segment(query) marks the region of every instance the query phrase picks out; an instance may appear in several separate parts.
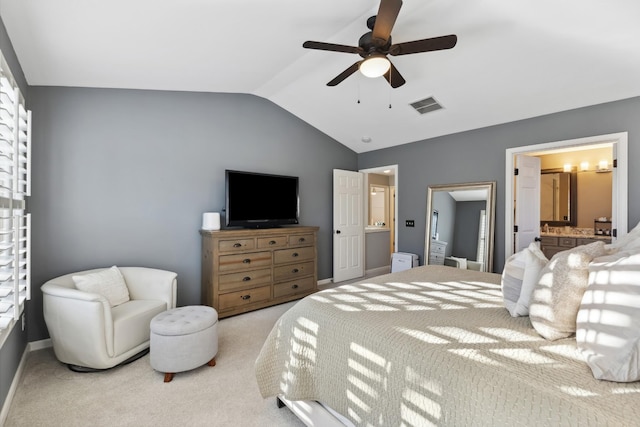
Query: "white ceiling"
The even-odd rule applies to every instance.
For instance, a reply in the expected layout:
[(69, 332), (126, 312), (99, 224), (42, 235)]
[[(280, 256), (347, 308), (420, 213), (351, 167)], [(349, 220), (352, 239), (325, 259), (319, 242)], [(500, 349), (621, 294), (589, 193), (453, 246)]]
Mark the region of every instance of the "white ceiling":
[[(456, 33), (459, 43), (451, 50), (390, 57), (408, 83), (392, 90), (383, 78), (369, 79), (356, 73), (334, 88), (325, 84), (361, 57), (357, 55), (302, 49), (302, 42), (312, 40), (357, 46), (358, 38), (367, 31), (366, 18), (376, 14), (379, 0), (214, 0), (0, 0), (0, 14), (30, 85), (248, 93), (267, 98), (358, 153), (468, 130), (640, 95), (640, 0), (479, 0), (405, 0), (391, 35), (395, 43)], [(407, 104), (431, 96), (435, 97), (445, 108), (425, 115), (418, 114)], [(362, 137), (370, 137), (372, 142), (364, 143)]]

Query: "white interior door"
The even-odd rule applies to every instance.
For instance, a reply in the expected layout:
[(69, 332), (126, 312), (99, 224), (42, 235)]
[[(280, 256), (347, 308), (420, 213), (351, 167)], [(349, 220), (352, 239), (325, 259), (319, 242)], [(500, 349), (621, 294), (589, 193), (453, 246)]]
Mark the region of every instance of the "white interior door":
[(333, 176), (333, 281), (338, 282), (364, 276), (364, 216), (363, 211), (364, 201), (363, 197), (364, 191), (364, 173), (334, 169)]
[(517, 233), (514, 227), (514, 241), (515, 243), (514, 252), (517, 252), (525, 248), (539, 236), (540, 224), (540, 184), (541, 162), (540, 158), (531, 156), (521, 155), (516, 155), (516, 167), (519, 172), (515, 176), (515, 189), (514, 224), (517, 228)]

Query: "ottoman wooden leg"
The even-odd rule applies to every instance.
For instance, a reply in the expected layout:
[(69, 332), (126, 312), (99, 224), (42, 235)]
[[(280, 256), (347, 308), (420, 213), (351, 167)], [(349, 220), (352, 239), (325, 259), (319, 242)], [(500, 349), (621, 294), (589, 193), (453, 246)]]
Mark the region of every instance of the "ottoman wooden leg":
[(173, 379), (174, 375), (174, 373), (165, 373), (164, 377), (164, 381), (165, 383), (169, 382)]
[(213, 358), (208, 362), (208, 366), (211, 366), (212, 367), (216, 365), (215, 357)]

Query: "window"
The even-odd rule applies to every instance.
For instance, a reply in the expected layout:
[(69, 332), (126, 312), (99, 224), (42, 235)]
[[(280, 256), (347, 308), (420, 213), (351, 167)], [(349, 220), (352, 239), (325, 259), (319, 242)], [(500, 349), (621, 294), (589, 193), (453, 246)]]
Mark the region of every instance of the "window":
[(25, 102), (4, 58), (0, 52), (0, 346), (4, 343), (12, 328), (19, 320), (24, 308), (24, 301), (30, 299), (30, 214), (26, 213), (25, 197), (30, 195), (31, 187), (30, 173), (31, 143), (30, 133), (31, 123), (31, 112), (26, 110)]

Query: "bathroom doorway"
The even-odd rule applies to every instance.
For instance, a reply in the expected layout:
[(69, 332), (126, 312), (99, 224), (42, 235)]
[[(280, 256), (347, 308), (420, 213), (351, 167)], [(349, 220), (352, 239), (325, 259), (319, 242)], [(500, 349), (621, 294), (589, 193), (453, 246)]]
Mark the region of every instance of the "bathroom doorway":
[[(559, 161), (569, 171), (578, 169), (585, 179), (595, 176), (609, 173), (608, 180), (611, 189), (606, 198), (610, 198), (610, 217), (611, 229), (615, 229), (618, 238), (627, 233), (627, 151), (628, 137), (627, 132), (617, 133), (542, 144), (506, 149), (505, 216), (505, 259), (515, 252), (517, 247), (521, 247), (528, 242), (517, 244), (518, 239), (514, 227), (522, 218), (515, 219), (517, 212), (541, 212), (540, 199), (535, 206), (528, 206), (534, 199), (526, 199), (516, 200), (514, 169), (516, 165), (516, 157), (521, 154), (534, 157), (571, 152), (575, 158), (569, 162), (565, 158)], [(577, 206), (584, 202), (589, 206), (598, 205), (598, 201), (593, 201), (588, 197), (595, 194), (593, 180), (582, 186), (587, 192), (580, 201), (580, 187), (578, 187), (578, 195)], [(587, 213), (585, 222), (581, 223), (577, 214), (578, 221), (573, 225), (580, 228), (589, 228), (594, 221), (593, 214)], [(610, 160), (599, 154), (592, 159), (587, 158), (587, 153), (597, 153), (599, 148), (606, 148), (611, 154)], [(534, 227), (540, 228), (540, 219)]]
[(366, 197), (364, 199), (365, 237), (365, 269), (367, 274), (384, 273), (386, 269), (390, 267), (391, 254), (397, 251), (398, 244), (397, 239), (397, 227), (396, 216), (398, 203), (397, 192), (398, 165), (390, 165), (360, 170), (364, 175)]

